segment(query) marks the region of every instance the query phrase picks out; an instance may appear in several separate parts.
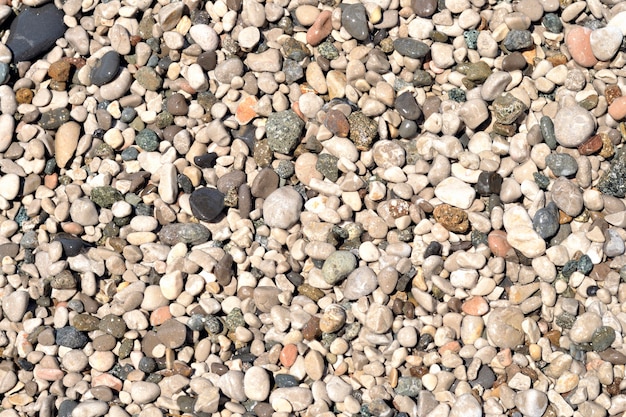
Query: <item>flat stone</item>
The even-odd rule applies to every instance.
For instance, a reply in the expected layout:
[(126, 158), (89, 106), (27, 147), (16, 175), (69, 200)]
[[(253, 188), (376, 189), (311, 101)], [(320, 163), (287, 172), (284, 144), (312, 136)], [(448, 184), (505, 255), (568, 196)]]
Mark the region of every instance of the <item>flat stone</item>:
[(595, 125), (595, 119), (588, 111), (578, 106), (568, 106), (570, 107), (561, 108), (557, 113), (554, 119), (554, 130), (556, 135), (556, 139), (560, 145), (567, 147), (576, 147), (584, 142), (594, 133)]
[(63, 21), (64, 13), (53, 4), (49, 3), (39, 7), (28, 7), (21, 11), (11, 24), (9, 37), (6, 42), (6, 46), (13, 52), (13, 62), (28, 61), (38, 57), (47, 52), (64, 33), (66, 29), (66, 27)]

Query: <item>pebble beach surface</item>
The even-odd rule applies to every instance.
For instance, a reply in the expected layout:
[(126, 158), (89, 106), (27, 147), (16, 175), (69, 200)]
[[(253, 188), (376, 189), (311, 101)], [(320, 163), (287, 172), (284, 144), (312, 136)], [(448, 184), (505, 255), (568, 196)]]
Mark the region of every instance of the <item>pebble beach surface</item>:
[(621, 147), (626, 137), (626, 2), (615, 0), (373, 0), (368, 2), (327, 0), (184, 0), (0, 0), (0, 417), (194, 416), (531, 417), (615, 417), (626, 413), (626, 348), (622, 334), (626, 321), (626, 151)]

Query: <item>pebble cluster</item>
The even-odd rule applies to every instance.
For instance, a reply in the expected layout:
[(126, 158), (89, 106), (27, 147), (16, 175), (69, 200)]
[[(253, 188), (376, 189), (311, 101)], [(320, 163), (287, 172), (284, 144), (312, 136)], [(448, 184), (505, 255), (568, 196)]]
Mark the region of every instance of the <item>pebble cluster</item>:
[(626, 2), (615, 0), (346, 0), (183, 0), (0, 0), (0, 417), (194, 416), (525, 417), (604, 417), (626, 413), (626, 349), (622, 337), (626, 319), (626, 165), (626, 70)]

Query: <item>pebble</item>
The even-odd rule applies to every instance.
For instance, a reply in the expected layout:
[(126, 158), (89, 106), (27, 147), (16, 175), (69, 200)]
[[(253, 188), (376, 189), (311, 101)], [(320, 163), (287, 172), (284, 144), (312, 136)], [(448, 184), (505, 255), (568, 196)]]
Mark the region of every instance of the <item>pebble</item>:
[(98, 86), (102, 86), (112, 81), (116, 77), (119, 72), (120, 62), (120, 55), (114, 51), (109, 51), (103, 55), (98, 62), (93, 68), (90, 75), (92, 83)]
[(623, 39), (622, 31), (618, 28), (613, 26), (609, 26), (597, 29), (591, 32), (589, 38), (590, 46), (594, 56), (600, 61), (609, 61), (614, 57), (622, 43)]
[(7, 295), (2, 298), (3, 313), (10, 321), (15, 323), (20, 322), (23, 318), (25, 314), (28, 307), (29, 297), (28, 293), (25, 291), (18, 290)]
[(551, 170), (555, 176), (565, 176), (565, 177), (574, 175), (578, 170), (578, 165), (575, 159), (571, 155), (567, 154), (556, 154), (554, 153), (547, 156), (545, 160), (546, 163)]
[(427, 55), (429, 51), (429, 47), (424, 43), (418, 40), (409, 38), (399, 38), (393, 41), (393, 45), (394, 49), (400, 54), (409, 58), (418, 59), (422, 58)]
[(598, 61), (594, 55), (590, 40), (592, 30), (586, 27), (574, 26), (568, 32), (565, 39), (565, 43), (572, 57), (576, 63), (584, 67), (593, 67)]
[(570, 106), (559, 109), (554, 119), (554, 130), (558, 143), (565, 147), (577, 147), (590, 137), (593, 133), (595, 128), (595, 121), (592, 115), (586, 110), (578, 106)]
[(268, 118), (266, 126), (266, 132), (270, 149), (274, 152), (278, 152), (284, 154), (290, 154), (299, 143), (301, 132), (304, 127), (304, 122), (293, 110), (286, 110), (281, 112), (271, 114)]
[(328, 284), (332, 285), (336, 284), (348, 276), (357, 266), (357, 259), (352, 253), (345, 251), (335, 251), (325, 260), (322, 268), (322, 272), (324, 279)]
[(15, 18), (11, 24), (9, 37), (6, 41), (6, 46), (11, 50), (14, 63), (31, 60), (49, 51), (58, 39), (63, 36), (66, 28), (63, 19), (64, 13), (53, 4), (49, 3), (37, 8), (27, 7)]
[(363, 41), (369, 38), (369, 34), (368, 21), (365, 7), (359, 3), (346, 5), (343, 9), (341, 15), (341, 24), (352, 37), (359, 41)]
[(476, 196), (476, 191), (468, 184), (454, 177), (449, 177), (440, 182), (435, 189), (435, 194), (442, 202), (461, 209), (468, 209), (472, 204)]
[(266, 225), (283, 229), (288, 229), (292, 226), (299, 220), (303, 205), (302, 197), (293, 187), (281, 187), (272, 192), (265, 200), (263, 206), (263, 219)]
[(194, 190), (190, 196), (189, 202), (193, 215), (199, 219), (210, 222), (217, 218), (224, 208), (224, 195), (219, 191), (212, 188), (205, 187)]

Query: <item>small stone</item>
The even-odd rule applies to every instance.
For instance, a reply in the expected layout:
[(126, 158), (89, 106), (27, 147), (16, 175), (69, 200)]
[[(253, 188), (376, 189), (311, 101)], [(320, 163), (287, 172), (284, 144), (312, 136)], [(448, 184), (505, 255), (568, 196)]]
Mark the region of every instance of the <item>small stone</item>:
[(532, 46), (533, 42), (531, 32), (527, 30), (519, 30), (515, 29), (508, 32), (503, 42), (503, 46), (509, 51), (517, 51), (526, 49)]
[(558, 15), (554, 13), (546, 13), (543, 17), (542, 21), (542, 25), (550, 32), (555, 33), (559, 33), (562, 31), (563, 27), (562, 21)]
[(481, 172), (479, 176), (475, 187), (478, 194), (482, 196), (488, 196), (492, 194), (500, 194), (501, 189), (503, 180), (502, 176), (496, 172)]
[(197, 223), (172, 223), (164, 226), (158, 233), (159, 239), (164, 243), (172, 246), (178, 243), (183, 243), (193, 245), (198, 245), (206, 242), (210, 239), (211, 233), (204, 225)]
[(154, 70), (156, 69), (146, 66), (139, 68), (134, 76), (137, 81), (141, 86), (150, 91), (155, 91), (159, 90), (162, 86), (163, 80), (159, 74)]
[(322, 269), (322, 273), (325, 281), (331, 285), (335, 285), (349, 275), (357, 266), (357, 259), (353, 254), (347, 251), (335, 251), (325, 260)]
[(77, 122), (71, 121), (64, 123), (59, 127), (55, 136), (54, 144), (56, 161), (58, 166), (64, 168), (72, 160), (78, 144), (81, 128)]
[(369, 38), (369, 34), (368, 21), (364, 5), (360, 3), (346, 5), (343, 9), (341, 16), (341, 24), (352, 37), (360, 41), (363, 41)]
[(103, 186), (99, 187), (96, 187), (92, 189), (90, 197), (93, 202), (99, 206), (103, 208), (110, 208), (116, 201), (120, 201), (124, 199), (122, 193), (118, 190), (110, 186)]
[(501, 257), (505, 257), (512, 248), (507, 239), (507, 235), (505, 231), (499, 230), (495, 230), (488, 234), (488, 244), (491, 251), (495, 256)]
[(558, 143), (565, 147), (576, 147), (583, 143), (593, 134), (595, 127), (595, 118), (586, 110), (578, 106), (568, 106), (559, 110), (554, 119), (554, 129)]
[(427, 18), (432, 16), (437, 10), (437, 6), (438, 2), (435, 0), (411, 0), (411, 7), (414, 13), (418, 16), (423, 18)]
[(30, 297), (29, 296), (27, 291), (17, 290), (2, 298), (2, 305), (4, 314), (10, 321), (15, 323), (20, 322), (23, 318), (27, 310)]
[(420, 379), (416, 377), (399, 377), (397, 385), (394, 390), (397, 395), (402, 395), (410, 397), (417, 397), (419, 393), (422, 389), (422, 383)]
[(152, 130), (147, 128), (142, 130), (136, 135), (135, 139), (135, 143), (142, 149), (146, 151), (151, 152), (157, 150), (159, 145), (159, 139), (156, 133)]
[(216, 219), (220, 214), (224, 208), (224, 194), (214, 188), (203, 187), (196, 190), (190, 194), (189, 202), (193, 215), (198, 219), (210, 222)]
[(303, 205), (302, 197), (293, 187), (280, 187), (269, 195), (263, 203), (263, 218), (266, 224), (270, 227), (275, 227), (287, 230), (299, 220)]
[(155, 383), (143, 381), (134, 381), (130, 386), (130, 393), (131, 397), (135, 403), (140, 404), (145, 404), (150, 403), (157, 399), (161, 395), (161, 390), (159, 386)]
[(310, 45), (315, 46), (319, 45), (331, 33), (332, 29), (332, 13), (328, 10), (323, 10), (318, 16), (311, 27), (307, 30), (306, 40)]
[(578, 216), (582, 212), (584, 205), (582, 194), (577, 186), (566, 178), (560, 177), (552, 184), (552, 198), (557, 207), (568, 215), (574, 217)]
[(599, 352), (603, 351), (609, 348), (616, 339), (616, 335), (615, 331), (612, 327), (606, 326), (601, 326), (595, 330), (592, 336), (591, 341), (591, 345), (594, 351)]
[(533, 218), (533, 229), (544, 239), (548, 239), (554, 236), (558, 232), (559, 226), (559, 216), (558, 207), (551, 201), (546, 207), (538, 210)]
[(572, 57), (576, 63), (584, 67), (593, 67), (598, 61), (594, 55), (590, 40), (592, 30), (586, 27), (575, 26), (570, 29), (565, 38), (565, 43)]
[(322, 174), (332, 182), (336, 182), (339, 177), (339, 172), (337, 164), (340, 159), (335, 156), (330, 154), (321, 154), (318, 158), (316, 165), (316, 170)]
[(461, 395), (457, 398), (452, 407), (450, 411), (449, 417), (483, 417), (483, 410), (477, 399), (470, 393)]
[(575, 159), (571, 155), (567, 154), (560, 154), (552, 153), (546, 157), (545, 161), (548, 166), (552, 171), (555, 176), (563, 176), (565, 177), (574, 175), (578, 170), (578, 165)]
[(415, 59), (420, 59), (427, 55), (431, 51), (427, 44), (416, 39), (408, 38), (399, 38), (394, 40), (393, 44), (395, 51), (404, 56)]
[(272, 151), (284, 154), (290, 154), (300, 142), (301, 134), (305, 124), (303, 120), (299, 118), (295, 112), (291, 110), (286, 110), (278, 113), (273, 113), (268, 117), (266, 125), (266, 134), (268, 139), (268, 143)]
[(245, 372), (243, 380), (243, 388), (245, 393), (249, 400), (256, 401), (264, 401), (268, 398), (270, 391), (270, 379), (266, 370), (259, 366), (253, 366)]
[(324, 124), (334, 135), (341, 137), (347, 137), (349, 133), (350, 129), (350, 125), (347, 117), (340, 111), (335, 109), (328, 110)]
[(102, 56), (102, 57), (92, 69), (90, 74), (91, 82), (97, 86), (102, 86), (112, 81), (116, 77), (119, 72), (120, 66), (120, 55), (115, 51), (109, 51)]
[(469, 222), (467, 214), (465, 211), (447, 204), (441, 204), (434, 208), (433, 215), (436, 221), (444, 226), (448, 230), (457, 233), (466, 233), (469, 229)]
[(111, 335), (117, 339), (122, 338), (127, 330), (126, 324), (122, 318), (118, 316), (112, 314), (108, 314), (102, 318), (99, 324), (99, 329), (104, 332)]
[(506, 125), (514, 123), (526, 110), (526, 105), (509, 93), (498, 97), (494, 100), (493, 105), (496, 121)]
[(515, 405), (522, 414), (526, 417), (542, 417), (548, 406), (548, 398), (546, 394), (540, 391), (533, 389), (527, 389), (529, 390), (522, 391), (515, 394)]
[(461, 209), (468, 209), (474, 201), (476, 194), (476, 192), (473, 187), (457, 178), (453, 177), (446, 178), (437, 185), (435, 189), (435, 194), (442, 202)]
[(89, 339), (85, 334), (79, 331), (73, 326), (66, 326), (56, 330), (56, 344), (58, 345), (67, 347), (73, 349), (81, 349), (88, 343)]
[(524, 319), (524, 313), (517, 307), (508, 307), (506, 308), (496, 308), (490, 313), (486, 328), (489, 339), (494, 345), (503, 349), (513, 349), (518, 345), (523, 343), (524, 339), (524, 333), (522, 329), (522, 322)]

